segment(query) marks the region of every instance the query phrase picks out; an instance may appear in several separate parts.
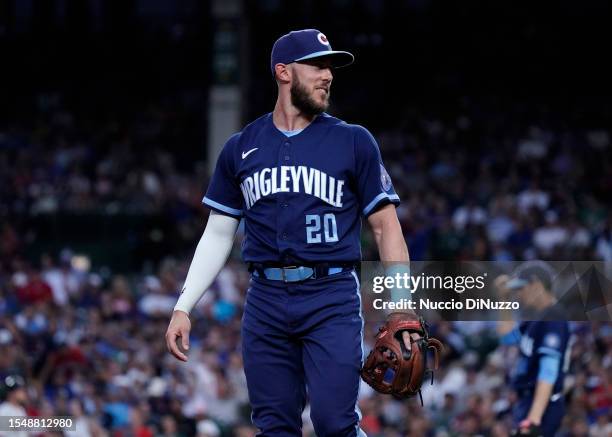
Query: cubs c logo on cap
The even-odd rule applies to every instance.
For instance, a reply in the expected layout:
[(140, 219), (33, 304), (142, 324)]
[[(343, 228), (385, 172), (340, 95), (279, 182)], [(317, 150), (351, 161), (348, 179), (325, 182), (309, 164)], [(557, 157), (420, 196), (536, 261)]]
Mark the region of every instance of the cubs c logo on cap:
[(325, 35), (323, 33), (319, 33), (317, 36), (318, 39), (321, 44), (329, 46), (329, 42)]

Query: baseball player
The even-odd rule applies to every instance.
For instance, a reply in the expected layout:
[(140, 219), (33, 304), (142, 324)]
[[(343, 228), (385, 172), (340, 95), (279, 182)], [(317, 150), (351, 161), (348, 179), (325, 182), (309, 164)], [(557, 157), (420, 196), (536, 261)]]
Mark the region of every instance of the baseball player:
[[(21, 375), (12, 374), (14, 375), (7, 375), (0, 380), (0, 392), (5, 397), (3, 402), (0, 405), (0, 417), (27, 417), (27, 413), (25, 407), (27, 403), (28, 399), (25, 383), (25, 381)], [(0, 430), (0, 437), (8, 436), (21, 437), (27, 437), (29, 433), (23, 430)], [(8, 419), (5, 418), (4, 427), (8, 426)]]
[[(326, 113), (329, 104), (333, 69), (351, 64), (355, 58), (349, 52), (332, 50), (329, 40), (318, 29), (292, 31), (278, 39), (272, 48), (270, 69), (278, 87), (278, 98), (273, 112), (258, 118), (228, 140), (221, 152), (203, 203), (213, 210), (198, 246), (166, 334), (166, 342), (171, 353), (180, 360), (187, 361), (190, 325), (188, 315), (223, 266), (229, 254), (240, 218), (244, 219), (245, 237), (242, 247), (242, 256), (252, 274), (245, 305), (242, 327), (242, 349), (253, 421), (261, 436), (301, 436), (301, 415), (308, 395), (311, 406), (311, 416), (317, 436), (348, 436), (363, 435), (359, 428), (360, 412), (356, 409), (360, 374), (363, 359), (362, 340), (363, 323), (358, 278), (354, 268), (361, 258), (360, 241), (361, 219), (366, 218), (373, 230), (381, 260), (408, 262), (408, 252), (395, 210), (399, 198), (383, 165), (376, 141), (366, 128), (347, 123)], [(403, 332), (404, 345), (408, 350), (415, 335)]]
[(564, 320), (565, 314), (555, 305), (555, 298), (551, 290), (554, 272), (547, 263), (540, 261), (530, 261), (520, 265), (511, 278), (501, 276), (497, 281), (498, 287), (504, 288), (506, 292), (516, 292), (522, 304), (536, 316), (530, 321), (523, 321), (516, 327), (513, 322), (501, 322), (497, 330), (502, 336), (502, 344), (519, 346), (519, 358), (512, 376), (512, 384), (517, 394), (518, 401), (514, 408), (513, 414), (516, 427), (515, 435), (540, 436), (554, 436), (561, 423), (564, 413), (563, 384), (565, 375), (569, 367), (570, 337), (569, 323)]

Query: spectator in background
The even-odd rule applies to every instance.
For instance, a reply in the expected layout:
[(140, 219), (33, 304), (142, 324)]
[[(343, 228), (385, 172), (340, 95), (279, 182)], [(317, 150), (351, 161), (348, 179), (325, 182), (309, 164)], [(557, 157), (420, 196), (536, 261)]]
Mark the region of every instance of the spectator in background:
[(17, 294), (19, 301), (22, 305), (30, 305), (49, 302), (53, 300), (53, 294), (50, 286), (44, 280), (40, 272), (35, 269), (29, 269), (26, 278), (27, 278), (25, 284), (17, 288)]
[(75, 430), (65, 430), (64, 433), (65, 437), (93, 437), (94, 431), (98, 436), (100, 430), (95, 427), (90, 419), (86, 415), (79, 399), (71, 399), (69, 409), (69, 415), (73, 418)]
[(543, 211), (547, 211), (550, 201), (550, 195), (540, 188), (540, 184), (538, 180), (533, 180), (528, 188), (517, 195), (517, 204), (519, 212), (524, 216), (529, 214), (532, 209)]
[(41, 258), (42, 272), (42, 276), (52, 289), (54, 302), (59, 306), (63, 306), (67, 304), (72, 296), (78, 293), (79, 288), (81, 285), (81, 281), (77, 273), (72, 269), (71, 265), (72, 251), (65, 249), (60, 254), (60, 265), (56, 267), (51, 256), (45, 253)]
[(220, 437), (221, 431), (216, 423), (208, 419), (198, 421), (197, 426), (197, 437)]
[(559, 222), (558, 214), (551, 210), (545, 213), (545, 221), (544, 225), (535, 230), (533, 238), (535, 247), (544, 257), (548, 257), (553, 254), (553, 251), (557, 248), (564, 245), (569, 240), (568, 230), (563, 226)]
[(161, 420), (161, 426), (160, 424), (161, 431), (156, 434), (155, 437), (188, 437), (183, 434), (179, 432), (177, 423), (174, 417), (168, 414), (163, 416)]
[(165, 317), (171, 314), (176, 300), (174, 293), (162, 292), (162, 283), (154, 276), (150, 275), (144, 278), (143, 291), (143, 297), (139, 302), (139, 310), (144, 314), (150, 317)]
[(487, 215), (485, 210), (474, 202), (471, 198), (466, 201), (466, 204), (457, 208), (453, 214), (452, 221), (455, 229), (462, 231), (468, 226), (480, 226), (486, 223)]
[(595, 422), (589, 428), (588, 432), (590, 437), (608, 437), (612, 435), (612, 417), (609, 411), (607, 412), (602, 412), (598, 414)]

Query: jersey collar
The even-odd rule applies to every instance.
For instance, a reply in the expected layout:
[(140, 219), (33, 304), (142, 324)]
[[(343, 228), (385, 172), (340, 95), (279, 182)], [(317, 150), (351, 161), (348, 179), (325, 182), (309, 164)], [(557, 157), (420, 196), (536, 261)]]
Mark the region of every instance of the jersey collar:
[[(314, 126), (319, 124), (323, 120), (328, 117), (331, 117), (325, 111), (319, 115), (298, 134), (297, 134), (289, 138), (298, 138)], [(288, 137), (281, 131), (277, 128), (273, 121), (273, 112), (269, 112), (267, 117), (267, 121), (272, 131), (274, 131), (277, 136), (283, 139), (287, 139)]]

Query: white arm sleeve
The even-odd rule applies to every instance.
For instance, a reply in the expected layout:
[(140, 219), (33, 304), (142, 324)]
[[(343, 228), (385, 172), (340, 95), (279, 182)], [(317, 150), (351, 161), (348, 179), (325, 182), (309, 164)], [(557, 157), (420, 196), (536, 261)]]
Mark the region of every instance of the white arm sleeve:
[(198, 244), (187, 275), (182, 292), (174, 309), (182, 311), (189, 314), (222, 269), (231, 251), (239, 221), (234, 218), (211, 211), (205, 230)]

